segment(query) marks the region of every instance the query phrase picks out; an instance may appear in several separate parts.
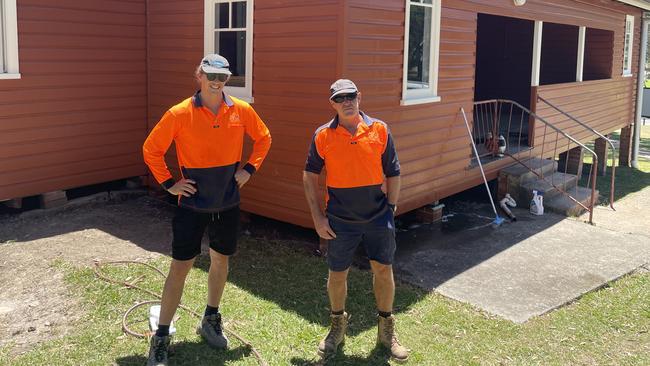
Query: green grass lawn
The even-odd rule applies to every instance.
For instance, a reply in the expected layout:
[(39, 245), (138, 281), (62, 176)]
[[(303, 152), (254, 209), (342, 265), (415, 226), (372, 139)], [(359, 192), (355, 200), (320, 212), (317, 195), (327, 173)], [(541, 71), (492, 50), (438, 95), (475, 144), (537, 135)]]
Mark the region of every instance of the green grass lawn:
[[(521, 325), (490, 316), (467, 305), (398, 283), (395, 306), (400, 337), (403, 343), (413, 350), (409, 365), (650, 365), (650, 272), (631, 274), (599, 290), (586, 295), (572, 304)], [(278, 242), (243, 238), (240, 253), (234, 258), (221, 309), (228, 326), (252, 343), (271, 365), (315, 365), (318, 360), (315, 352), (318, 341), (326, 334), (328, 325), (328, 304), (326, 294), (326, 265), (323, 259), (311, 256), (304, 251)], [(72, 335), (40, 345), (25, 355), (11, 356), (8, 348), (0, 349), (0, 365), (143, 365), (148, 348), (146, 341), (123, 335), (121, 328), (121, 315), (137, 301), (151, 299), (148, 295), (97, 280), (91, 269), (76, 269), (57, 261), (56, 268), (65, 272), (71, 295), (81, 298), (85, 315)], [(353, 269), (350, 274), (348, 310), (352, 317), (345, 348), (327, 363), (333, 365), (387, 365), (387, 352), (375, 347), (376, 325), (371, 273)], [(229, 351), (215, 351), (206, 346), (193, 332), (198, 320), (180, 309), (172, 365), (258, 365), (252, 353), (232, 338)], [(616, 200), (650, 185), (650, 160), (640, 159), (640, 170), (619, 166), (616, 176)], [(183, 302), (199, 312), (205, 307), (208, 260), (201, 256), (188, 278)], [(111, 268), (108, 272), (113, 278), (130, 279), (146, 276), (139, 284), (157, 292), (161, 291), (162, 279), (136, 266)], [(144, 309), (131, 318), (142, 322), (134, 325), (135, 329), (146, 330), (146, 315)], [(602, 196), (607, 199), (609, 175), (596, 180)], [(642, 129), (642, 147), (650, 151), (650, 125)], [(152, 263), (162, 269), (168, 269), (169, 259), (165, 258)]]
[[(570, 305), (521, 325), (490, 316), (467, 305), (401, 284), (397, 285), (396, 306), (398, 331), (402, 342), (413, 350), (409, 365), (650, 365), (650, 272), (629, 275), (597, 291), (588, 294)], [(281, 243), (243, 238), (239, 255), (233, 258), (230, 276), (221, 308), (228, 326), (250, 341), (271, 365), (316, 365), (316, 344), (328, 329), (328, 305), (325, 292), (327, 266), (323, 259)], [(0, 365), (144, 365), (148, 344), (143, 340), (122, 335), (120, 323), (122, 313), (137, 301), (149, 299), (148, 295), (96, 280), (91, 269), (75, 269), (58, 262), (55, 267), (65, 272), (71, 295), (83, 299), (84, 318), (72, 335), (42, 345), (22, 356), (10, 359), (8, 349), (0, 350)], [(335, 365), (387, 365), (387, 352), (375, 348), (376, 325), (370, 273), (353, 269), (350, 274), (348, 310), (352, 317), (346, 345), (328, 364)], [(229, 351), (215, 351), (207, 347), (193, 332), (198, 320), (181, 310), (171, 365), (257, 365), (250, 351), (231, 338)], [(208, 262), (202, 257), (189, 275), (183, 302), (201, 312), (205, 303)], [(132, 279), (147, 273), (138, 267), (118, 267), (107, 271), (113, 278)], [(155, 291), (161, 291), (161, 279), (151, 274), (139, 284)], [(160, 268), (166, 268), (170, 261), (166, 257), (153, 263)], [(145, 320), (144, 311), (134, 316), (133, 320)], [(144, 330), (144, 322), (134, 326)]]
[[(650, 185), (650, 159), (639, 157), (639, 169), (635, 169), (630, 167), (619, 166), (617, 161), (615, 180), (614, 202), (631, 193), (635, 192)], [(597, 189), (599, 190), (601, 198), (600, 203), (603, 205), (609, 205), (609, 195), (611, 184), (611, 160), (608, 154), (608, 168), (605, 176), (598, 176), (596, 180)], [(650, 125), (641, 126), (640, 142), (639, 146), (641, 150), (650, 151)], [(579, 184), (586, 187), (589, 174), (591, 168), (592, 158), (589, 154), (585, 154), (584, 161), (584, 166), (582, 178)], [(613, 140), (619, 140), (619, 133), (613, 133)], [(586, 145), (593, 149), (593, 143)]]

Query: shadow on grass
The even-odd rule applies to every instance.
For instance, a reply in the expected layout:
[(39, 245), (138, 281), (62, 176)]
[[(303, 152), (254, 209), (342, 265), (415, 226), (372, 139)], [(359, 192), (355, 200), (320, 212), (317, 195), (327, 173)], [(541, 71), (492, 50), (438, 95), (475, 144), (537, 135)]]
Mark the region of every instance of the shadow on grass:
[[(305, 255), (305, 248), (295, 248), (285, 244), (275, 243), (271, 246), (265, 241), (247, 238), (241, 238), (238, 252), (231, 261), (228, 281), (238, 287), (249, 292), (259, 298), (272, 302), (286, 311), (296, 313), (309, 322), (329, 327), (329, 302), (326, 289), (328, 268), (324, 258)], [(372, 272), (351, 269), (348, 279), (348, 294), (346, 310), (352, 317), (348, 332), (348, 336), (354, 336), (377, 325), (375, 300), (372, 285)], [(396, 290), (394, 308), (395, 313), (404, 312), (421, 300), (425, 293), (396, 282)], [(205, 271), (209, 270), (210, 260), (207, 255), (201, 255), (196, 260), (194, 266)]]
[(367, 357), (351, 356), (345, 355), (345, 347), (339, 348), (336, 354), (330, 355), (324, 359), (316, 358), (312, 359), (292, 358), (290, 362), (291, 365), (300, 366), (313, 366), (348, 365), (362, 365), (385, 366), (389, 366), (390, 353), (381, 346), (375, 346), (375, 348), (369, 353)]
[[(174, 343), (170, 346), (170, 363), (174, 365), (225, 365), (238, 360), (251, 356), (251, 352), (248, 347), (242, 346), (224, 351), (211, 349), (207, 344), (200, 342), (180, 342)], [(132, 356), (121, 357), (115, 360), (115, 365), (124, 366), (141, 366), (146, 364), (147, 358), (142, 355), (130, 355)]]
[[(617, 166), (615, 178), (614, 201), (615, 202), (630, 194), (638, 191), (650, 185), (650, 160), (646, 157), (650, 157), (650, 126), (642, 126), (639, 141), (639, 161), (640, 169), (623, 166)], [(596, 189), (600, 191), (600, 205), (610, 205), (611, 172), (611, 156), (608, 149), (606, 174), (598, 176), (596, 180)], [(590, 187), (588, 180), (592, 165), (591, 158), (585, 155), (585, 160), (583, 166), (583, 172), (579, 184), (581, 186)], [(617, 144), (620, 139), (620, 131), (615, 131), (610, 136)], [(586, 145), (592, 149), (595, 143), (591, 142)], [(621, 154), (618, 150), (616, 154)]]
[[(619, 200), (630, 194), (641, 190), (650, 185), (650, 173), (634, 168), (622, 166), (617, 166), (615, 178), (614, 203)], [(612, 168), (608, 167), (605, 175), (596, 177), (596, 188), (600, 194), (600, 205), (609, 205), (610, 201), (610, 193)], [(590, 187), (588, 180), (591, 169), (591, 164), (583, 164), (583, 173), (579, 185), (586, 187)], [(645, 163), (650, 167), (650, 161)]]

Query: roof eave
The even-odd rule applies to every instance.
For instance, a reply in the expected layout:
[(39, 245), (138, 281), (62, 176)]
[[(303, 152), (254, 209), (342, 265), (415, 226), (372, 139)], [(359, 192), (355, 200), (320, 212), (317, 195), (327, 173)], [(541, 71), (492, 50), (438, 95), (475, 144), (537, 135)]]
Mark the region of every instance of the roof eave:
[(616, 0), (619, 2), (623, 3), (640, 8), (646, 10), (650, 10), (650, 3), (646, 1), (640, 0)]

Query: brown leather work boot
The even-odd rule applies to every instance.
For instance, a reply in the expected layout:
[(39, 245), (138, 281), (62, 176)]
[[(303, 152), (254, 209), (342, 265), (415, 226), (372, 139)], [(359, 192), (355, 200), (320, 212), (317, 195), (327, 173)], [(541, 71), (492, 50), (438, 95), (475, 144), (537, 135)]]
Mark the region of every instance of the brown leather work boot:
[(329, 332), (327, 336), (319, 343), (318, 350), (318, 355), (323, 356), (336, 352), (340, 344), (344, 343), (344, 339), (348, 324), (349, 316), (345, 311), (342, 315), (331, 315), (331, 327)]
[(381, 344), (390, 350), (392, 359), (398, 362), (406, 362), (409, 356), (409, 350), (405, 347), (401, 345), (395, 332), (395, 317), (392, 315), (386, 318), (378, 315), (378, 334), (377, 343)]

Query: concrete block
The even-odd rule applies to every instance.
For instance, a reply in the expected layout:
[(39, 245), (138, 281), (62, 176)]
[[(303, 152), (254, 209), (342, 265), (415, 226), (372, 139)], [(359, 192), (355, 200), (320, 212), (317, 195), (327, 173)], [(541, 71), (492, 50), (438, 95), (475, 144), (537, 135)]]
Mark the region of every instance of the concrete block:
[(7, 207), (15, 209), (21, 209), (22, 207), (22, 198), (12, 198), (14, 199), (10, 199), (3, 202), (2, 203)]
[(442, 209), (444, 208), (444, 204), (440, 204), (436, 205), (430, 205), (422, 207), (416, 210), (416, 218), (418, 222), (432, 223), (438, 221), (442, 218)]
[(64, 191), (61, 190), (57, 191), (47, 192), (40, 195), (39, 199), (39, 203), (41, 208), (46, 209), (60, 207), (64, 205), (68, 202), (67, 197)]

